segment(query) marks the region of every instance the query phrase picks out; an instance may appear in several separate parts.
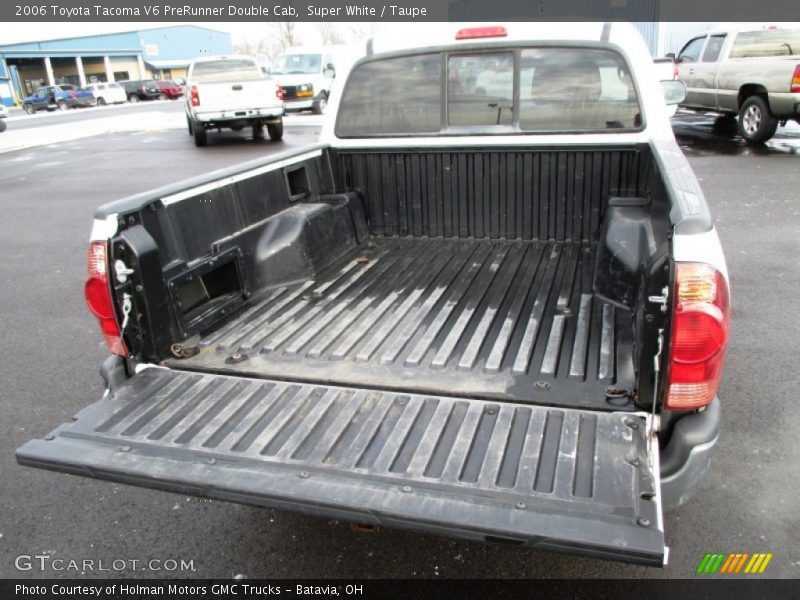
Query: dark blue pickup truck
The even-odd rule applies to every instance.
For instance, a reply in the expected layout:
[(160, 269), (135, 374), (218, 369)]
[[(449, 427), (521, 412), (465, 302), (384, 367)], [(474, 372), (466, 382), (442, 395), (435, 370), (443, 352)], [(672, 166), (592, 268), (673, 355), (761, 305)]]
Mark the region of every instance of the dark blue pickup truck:
[(64, 110), (77, 107), (93, 106), (97, 103), (92, 92), (80, 89), (75, 86), (67, 84), (61, 84), (53, 86), (47, 86), (40, 88), (34, 94), (23, 99), (23, 108), (29, 114), (33, 114), (38, 110), (53, 110), (57, 109)]

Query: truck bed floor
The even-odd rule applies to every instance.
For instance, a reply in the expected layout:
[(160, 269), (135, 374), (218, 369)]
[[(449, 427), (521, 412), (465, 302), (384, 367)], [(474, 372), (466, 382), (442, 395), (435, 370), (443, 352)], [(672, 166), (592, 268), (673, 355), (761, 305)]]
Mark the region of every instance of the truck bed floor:
[(606, 388), (628, 389), (634, 382), (630, 312), (603, 301), (591, 294), (595, 255), (592, 246), (575, 243), (391, 238), (377, 237), (368, 242), (312, 280), (273, 288), (200, 341), (200, 352), (190, 358), (165, 361), (173, 367), (264, 377), (441, 394), (466, 394), (470, 397), (618, 409), (630, 406), (624, 403), (606, 404)]

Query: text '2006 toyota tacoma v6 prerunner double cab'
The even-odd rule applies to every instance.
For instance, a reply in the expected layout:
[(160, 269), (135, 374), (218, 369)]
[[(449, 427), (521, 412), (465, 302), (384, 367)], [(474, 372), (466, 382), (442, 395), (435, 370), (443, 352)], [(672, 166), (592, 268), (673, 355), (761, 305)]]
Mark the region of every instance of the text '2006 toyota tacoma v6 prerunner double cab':
[(109, 392), (45, 439), (31, 441), (17, 451), (19, 463), (102, 479), (354, 521), (657, 565), (666, 557), (662, 510), (682, 503), (701, 482), (718, 434), (720, 411), (716, 396), (728, 333), (728, 291), (725, 261), (702, 193), (670, 130), (664, 97), (639, 34), (626, 25), (573, 24), (567, 29), (521, 24), (463, 29), (422, 48), (382, 48), (378, 43), (336, 82), (331, 107), (335, 118), (323, 127), (321, 144), (238, 166), (100, 207), (92, 234), (86, 297), (113, 355), (103, 366)]

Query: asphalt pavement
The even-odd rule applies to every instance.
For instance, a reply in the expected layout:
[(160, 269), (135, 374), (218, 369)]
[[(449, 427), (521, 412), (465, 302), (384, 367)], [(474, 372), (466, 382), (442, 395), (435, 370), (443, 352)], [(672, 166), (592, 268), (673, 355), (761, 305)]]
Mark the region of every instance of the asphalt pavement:
[[(795, 486), (800, 477), (800, 421), (797, 417), (800, 282), (800, 174), (794, 129), (784, 133), (770, 145), (754, 150), (732, 132), (720, 133), (711, 117), (678, 115), (675, 129), (709, 201), (728, 258), (733, 298), (731, 346), (721, 391), (724, 419), (722, 435), (713, 466), (695, 499), (665, 517), (670, 563), (664, 570), (398, 531), (356, 532), (346, 523), (143, 489), (17, 466), (13, 451), (28, 439), (43, 436), (103, 394), (97, 369), (107, 354), (96, 323), (83, 304), (85, 253), (94, 209), (102, 203), (228, 165), (315, 141), (318, 127), (301, 123), (287, 129), (284, 142), (252, 141), (244, 133), (215, 136), (207, 148), (197, 149), (185, 131), (175, 129), (115, 133), (2, 154), (0, 173), (0, 406), (0, 577), (163, 576), (222, 577), (566, 577), (695, 577), (695, 569), (706, 552), (773, 552), (766, 576), (795, 577), (800, 575), (799, 529)], [(38, 567), (53, 562), (17, 560), (19, 555), (41, 555), (56, 559), (96, 562), (58, 571)], [(186, 571), (141, 569), (150, 560), (187, 562)], [(110, 570), (97, 571), (99, 560)]]
[(104, 116), (116, 116), (141, 115), (150, 112), (178, 109), (182, 111), (184, 102), (180, 99), (161, 101), (157, 100), (135, 103), (124, 103), (102, 106), (79, 108), (67, 110), (39, 111), (30, 116), (21, 109), (12, 107), (8, 120), (9, 127), (13, 130), (29, 129), (57, 124), (72, 123), (94, 119)]

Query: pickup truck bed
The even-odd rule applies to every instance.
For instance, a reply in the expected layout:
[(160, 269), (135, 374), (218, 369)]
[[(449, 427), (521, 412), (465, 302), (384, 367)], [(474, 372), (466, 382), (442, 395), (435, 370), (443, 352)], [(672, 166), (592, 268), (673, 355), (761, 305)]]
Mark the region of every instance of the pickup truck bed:
[(666, 201), (662, 167), (646, 144), (597, 149), (584, 148), (398, 151), (394, 149), (342, 150), (319, 147), (249, 164), (105, 206), (97, 214), (98, 222), (116, 228), (108, 241), (109, 265), (132, 267), (133, 275), (112, 282), (116, 298), (132, 297), (127, 339), (139, 357), (138, 371), (45, 440), (33, 440), (17, 451), (20, 463), (204, 496), (302, 511), (349, 520), (661, 565), (665, 555), (659, 479), (659, 450), (647, 408), (651, 359), (635, 369), (637, 353), (652, 356), (654, 335), (645, 340), (641, 297), (659, 292), (665, 284)]
[(592, 245), (576, 243), (387, 238), (373, 236), (314, 279), (266, 289), (261, 300), (216, 331), (202, 337), (200, 352), (191, 358), (166, 362), (179, 368), (408, 390), (423, 393), (463, 394), (472, 397), (547, 402), (548, 395), (564, 398), (567, 404), (594, 405), (606, 396), (606, 387), (630, 388), (634, 383), (630, 311), (599, 299), (591, 292), (596, 257)]

